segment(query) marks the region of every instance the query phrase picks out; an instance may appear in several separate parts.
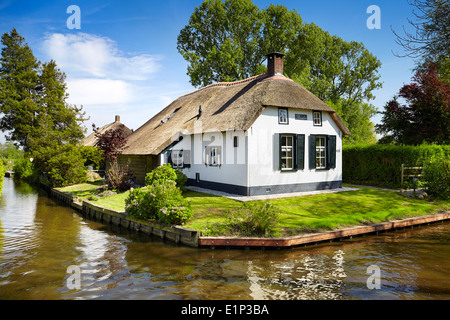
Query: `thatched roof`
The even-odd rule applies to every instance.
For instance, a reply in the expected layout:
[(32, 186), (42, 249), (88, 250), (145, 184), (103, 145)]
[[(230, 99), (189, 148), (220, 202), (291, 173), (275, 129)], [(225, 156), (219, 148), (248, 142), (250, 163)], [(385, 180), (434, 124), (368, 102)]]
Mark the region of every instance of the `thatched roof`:
[[(173, 134), (181, 131), (185, 134), (194, 134), (194, 122), (198, 120), (202, 122), (202, 132), (215, 131), (224, 132), (230, 130), (248, 130), (265, 108), (269, 106), (309, 110), (318, 110), (328, 112), (345, 135), (351, 134), (334, 110), (306, 89), (292, 80), (281, 75), (269, 76), (265, 74), (244, 80), (230, 83), (217, 83), (200, 89), (180, 97), (148, 121), (128, 137), (127, 147), (122, 154), (129, 155), (157, 155), (171, 144)], [(200, 105), (202, 112), (199, 118), (199, 109)]]
[[(126, 126), (120, 122), (120, 117), (118, 116), (117, 115), (115, 119), (116, 121), (103, 126), (98, 130), (99, 133), (103, 133), (107, 131), (108, 130), (115, 130), (119, 128), (122, 128), (124, 136), (126, 137), (130, 136), (133, 131)], [(97, 139), (94, 132), (93, 132), (85, 138), (81, 143), (85, 146), (95, 146), (97, 142)]]

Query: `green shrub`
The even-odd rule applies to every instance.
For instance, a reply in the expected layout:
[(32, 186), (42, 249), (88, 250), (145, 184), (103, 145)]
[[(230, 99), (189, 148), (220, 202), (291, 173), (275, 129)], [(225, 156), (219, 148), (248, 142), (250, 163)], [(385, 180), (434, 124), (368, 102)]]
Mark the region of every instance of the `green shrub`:
[(172, 180), (162, 180), (154, 181), (152, 185), (147, 186), (143, 188), (138, 188), (131, 191), (125, 202), (125, 210), (130, 216), (142, 219), (154, 219), (167, 224), (175, 224), (180, 225), (185, 223), (193, 216), (193, 212), (189, 202), (182, 196), (182, 191), (176, 186), (176, 182)]
[(157, 182), (162, 182), (168, 180), (176, 181), (177, 179), (177, 175), (175, 169), (174, 170), (170, 164), (165, 164), (163, 165), (158, 167), (153, 170), (146, 175), (145, 180), (145, 184), (148, 186), (153, 184)]
[(450, 199), (450, 159), (439, 158), (435, 158), (428, 162), (424, 165), (423, 174), (423, 178), (425, 186), (427, 193), (438, 198), (444, 199), (446, 200)]
[(411, 146), (385, 145), (378, 144), (374, 145), (356, 145), (343, 147), (343, 180), (345, 183), (366, 184), (397, 188), (401, 188), (401, 165), (403, 164), (408, 167), (422, 167), (430, 158), (450, 158), (450, 146), (429, 145)]
[(276, 228), (279, 218), (276, 208), (269, 202), (256, 203), (246, 202), (242, 207), (236, 208), (227, 212), (228, 216), (228, 225), (233, 229), (237, 230), (241, 233), (248, 236), (255, 236), (272, 237), (276, 232)]
[(177, 176), (176, 183), (177, 187), (179, 187), (183, 192), (185, 189), (185, 185), (188, 179), (186, 175), (183, 173), (181, 169), (177, 168), (175, 171)]
[(140, 219), (156, 219), (157, 215), (155, 214), (155, 210), (153, 206), (154, 200), (154, 195), (149, 189), (149, 187), (144, 187), (142, 188), (137, 188), (130, 191), (128, 196), (125, 200), (125, 211), (131, 216)]

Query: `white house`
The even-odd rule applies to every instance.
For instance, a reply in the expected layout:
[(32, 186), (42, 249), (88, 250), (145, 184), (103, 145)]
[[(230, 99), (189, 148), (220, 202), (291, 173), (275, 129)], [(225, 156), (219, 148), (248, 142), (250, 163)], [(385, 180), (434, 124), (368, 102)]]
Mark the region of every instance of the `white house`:
[(342, 137), (351, 133), (334, 110), (306, 89), (283, 75), (283, 54), (273, 53), (268, 55), (268, 73), (237, 82), (214, 84), (180, 97), (129, 136), (127, 147), (120, 158), (121, 164), (129, 163), (137, 178), (138, 183), (143, 183), (145, 174), (157, 166), (166, 163), (182, 169), (187, 176), (189, 185), (243, 195), (257, 195), (338, 188), (342, 187)]

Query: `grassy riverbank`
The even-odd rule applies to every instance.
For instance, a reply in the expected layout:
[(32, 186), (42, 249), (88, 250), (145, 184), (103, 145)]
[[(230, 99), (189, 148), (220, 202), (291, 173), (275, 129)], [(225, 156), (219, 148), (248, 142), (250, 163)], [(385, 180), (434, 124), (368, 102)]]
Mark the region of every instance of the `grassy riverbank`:
[[(357, 191), (352, 191), (266, 200), (274, 205), (279, 213), (278, 236), (286, 236), (337, 229), (357, 225), (364, 225), (413, 217), (448, 211), (450, 210), (450, 203), (446, 201), (412, 199), (401, 195), (398, 192), (359, 186)], [(184, 195), (191, 203), (195, 215), (184, 227), (200, 230), (210, 235), (218, 235), (211, 226), (226, 223), (227, 211), (242, 206), (241, 202), (227, 198), (187, 190)], [(119, 211), (124, 211), (127, 192), (113, 195), (103, 196), (97, 190), (102, 186), (97, 182), (61, 188), (60, 190), (76, 195), (82, 199), (95, 199), (94, 203)]]

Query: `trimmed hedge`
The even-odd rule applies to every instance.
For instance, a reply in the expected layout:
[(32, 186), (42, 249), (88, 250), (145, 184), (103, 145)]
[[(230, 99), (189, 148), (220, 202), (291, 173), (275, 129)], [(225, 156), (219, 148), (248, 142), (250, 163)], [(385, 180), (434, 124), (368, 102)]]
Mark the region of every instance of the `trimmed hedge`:
[(450, 145), (436, 145), (406, 146), (388, 145), (374, 144), (376, 145), (352, 145), (343, 147), (343, 182), (348, 183), (374, 185), (386, 187), (397, 188), (401, 188), (401, 165), (403, 164), (407, 167), (421, 167), (430, 160), (436, 158), (450, 158)]

